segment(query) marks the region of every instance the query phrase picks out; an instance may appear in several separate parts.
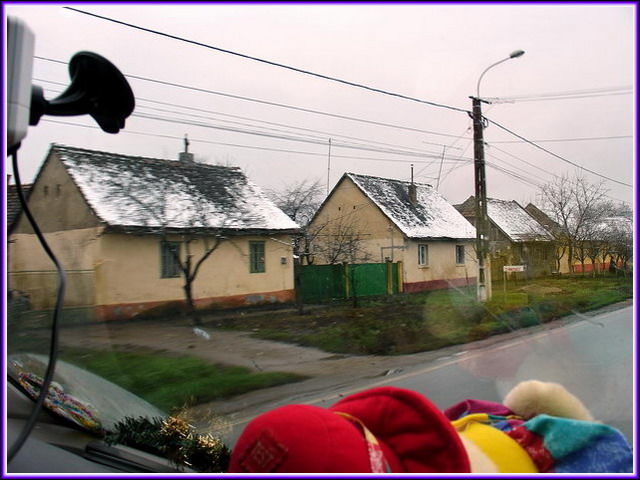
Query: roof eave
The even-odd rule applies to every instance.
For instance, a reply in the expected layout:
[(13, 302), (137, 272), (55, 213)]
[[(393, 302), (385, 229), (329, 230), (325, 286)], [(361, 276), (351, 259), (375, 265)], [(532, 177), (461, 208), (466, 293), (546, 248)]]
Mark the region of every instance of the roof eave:
[(300, 229), (276, 229), (252, 228), (168, 228), (130, 225), (106, 225), (105, 233), (116, 233), (140, 235), (190, 235), (207, 236), (211, 235), (236, 236), (259, 235), (293, 235), (299, 233)]

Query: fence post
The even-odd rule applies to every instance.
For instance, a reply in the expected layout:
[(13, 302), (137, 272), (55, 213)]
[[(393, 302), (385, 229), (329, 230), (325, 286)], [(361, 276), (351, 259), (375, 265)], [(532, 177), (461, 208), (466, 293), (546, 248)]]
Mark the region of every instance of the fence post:
[(393, 288), (393, 263), (390, 259), (386, 263), (386, 269), (387, 291), (387, 295), (391, 295), (394, 293)]
[(350, 297), (350, 278), (348, 265), (347, 261), (342, 263), (343, 268), (344, 290), (344, 298), (347, 299)]
[(398, 293), (402, 293), (404, 290), (404, 285), (403, 281), (404, 277), (403, 265), (403, 261), (398, 261), (397, 264), (398, 285)]

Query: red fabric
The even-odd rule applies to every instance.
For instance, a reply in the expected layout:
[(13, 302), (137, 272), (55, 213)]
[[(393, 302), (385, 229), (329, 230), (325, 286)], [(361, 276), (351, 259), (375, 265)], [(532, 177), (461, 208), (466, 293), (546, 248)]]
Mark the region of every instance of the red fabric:
[(448, 419), (452, 421), (474, 413), (484, 413), (492, 415), (505, 416), (515, 415), (516, 414), (505, 406), (495, 402), (486, 401), (480, 400), (470, 399), (458, 403), (444, 410), (444, 414)]
[(357, 418), (374, 434), (393, 473), (434, 472), (470, 472), (468, 458), (457, 434), (445, 416), (426, 398), (412, 391), (390, 387), (379, 387), (346, 397), (328, 409), (305, 405), (290, 405), (273, 410), (257, 417), (246, 427), (233, 449), (229, 472), (235, 473), (281, 472), (300, 473), (345, 473), (372, 472), (367, 444), (360, 429), (351, 422), (332, 412), (345, 412)]
[(394, 469), (394, 472), (427, 472), (431, 473), (456, 472), (469, 473), (470, 469), (468, 457), (457, 433), (442, 412), (425, 397), (413, 391), (391, 387), (379, 387), (346, 397), (330, 408), (330, 410), (343, 411), (360, 419), (380, 441), (393, 451), (401, 463), (401, 470)]
[(523, 448), (532, 459), (541, 473), (552, 473), (554, 466), (554, 460), (551, 454), (544, 445), (544, 438), (540, 435), (530, 431), (525, 426), (520, 426), (506, 433), (512, 438)]
[(289, 405), (268, 412), (254, 419), (245, 429), (233, 449), (229, 471), (233, 473), (271, 473), (280, 472), (303, 473), (354, 473), (371, 471), (367, 446), (359, 429), (348, 421), (320, 407), (304, 405)]

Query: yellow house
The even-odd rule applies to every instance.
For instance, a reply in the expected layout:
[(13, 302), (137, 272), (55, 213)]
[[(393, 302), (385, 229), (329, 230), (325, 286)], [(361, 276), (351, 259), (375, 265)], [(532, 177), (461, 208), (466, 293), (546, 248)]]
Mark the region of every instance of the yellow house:
[[(182, 153), (180, 161), (126, 156), (59, 145), (53, 145), (32, 187), (28, 203), (49, 244), (67, 272), (68, 281), (65, 308), (88, 308), (96, 320), (124, 319), (168, 305), (185, 303), (185, 273), (194, 274), (190, 294), (196, 308), (222, 307), (291, 301), (294, 297), (292, 235), (299, 227), (269, 200), (238, 168), (195, 163), (191, 154)], [(8, 270), (9, 287), (28, 295), (33, 309), (53, 308), (57, 279), (53, 266), (38, 243), (26, 218), (22, 214), (9, 239)]]
[[(491, 272), (493, 280), (500, 280), (503, 276), (503, 267), (510, 265), (523, 265), (526, 269), (524, 274), (528, 277), (537, 277), (545, 275), (550, 275), (556, 266), (556, 262), (554, 252), (556, 247), (553, 236), (537, 218), (515, 201), (510, 201), (491, 198), (487, 198), (487, 214), (490, 223), (489, 244), (489, 251), (491, 259)], [(475, 196), (470, 196), (466, 201), (454, 207), (470, 222), (475, 226)]]
[(315, 215), (310, 225), (309, 234), (312, 238), (312, 251), (315, 264), (382, 262), (402, 262), (403, 280), (403, 291), (414, 292), (475, 284), (477, 273), (474, 227), (430, 185), (350, 173), (345, 173)]

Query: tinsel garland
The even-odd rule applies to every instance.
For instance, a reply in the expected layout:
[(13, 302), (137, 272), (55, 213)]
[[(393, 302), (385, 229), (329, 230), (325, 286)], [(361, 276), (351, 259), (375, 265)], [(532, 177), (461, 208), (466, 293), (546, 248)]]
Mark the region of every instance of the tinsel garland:
[(105, 435), (104, 441), (110, 445), (119, 444), (134, 448), (169, 459), (177, 467), (187, 467), (197, 472), (216, 473), (223, 473), (227, 471), (230, 457), (230, 450), (217, 438), (209, 434), (205, 435), (198, 434), (194, 428), (181, 418), (171, 416), (166, 418), (155, 417), (151, 418), (142, 417), (127, 417), (116, 423), (111, 431)]

